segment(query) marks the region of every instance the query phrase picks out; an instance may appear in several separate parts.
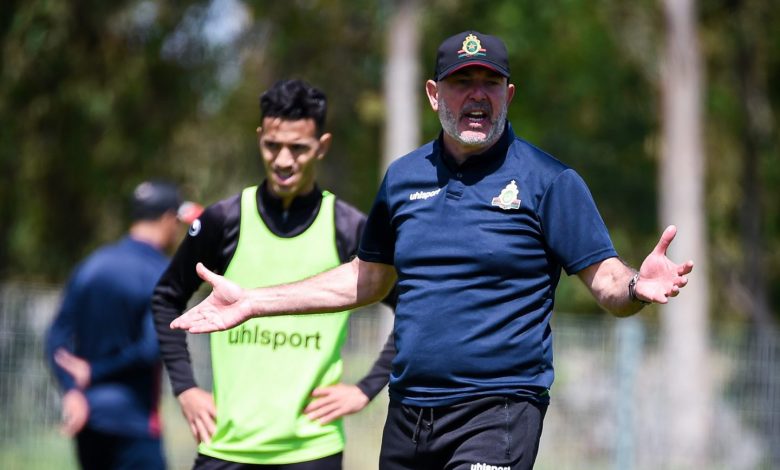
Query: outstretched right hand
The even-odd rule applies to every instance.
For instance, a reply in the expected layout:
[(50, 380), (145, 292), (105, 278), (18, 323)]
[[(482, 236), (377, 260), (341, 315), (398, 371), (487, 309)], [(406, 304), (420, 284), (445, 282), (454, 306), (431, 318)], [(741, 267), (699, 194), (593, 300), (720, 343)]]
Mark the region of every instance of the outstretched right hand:
[(177, 398), (180, 404), (182, 412), (189, 425), (191, 431), (196, 443), (204, 442), (209, 443), (216, 428), (216, 409), (212, 393), (197, 387), (193, 387), (179, 394)]
[(213, 290), (208, 297), (176, 319), (169, 325), (173, 329), (181, 329), (193, 333), (207, 333), (226, 330), (242, 323), (250, 318), (251, 314), (244, 290), (237, 284), (207, 269), (202, 263), (197, 263), (196, 270), (199, 276), (211, 285)]

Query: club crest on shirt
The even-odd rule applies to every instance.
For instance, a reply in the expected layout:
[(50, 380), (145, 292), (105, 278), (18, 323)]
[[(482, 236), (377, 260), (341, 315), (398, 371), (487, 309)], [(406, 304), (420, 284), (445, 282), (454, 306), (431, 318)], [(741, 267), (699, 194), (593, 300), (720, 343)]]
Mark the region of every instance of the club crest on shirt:
[(505, 188), (501, 190), (499, 196), (493, 198), (491, 204), (505, 210), (514, 209), (518, 209), (522, 201), (517, 197), (519, 193), (515, 180), (512, 180)]

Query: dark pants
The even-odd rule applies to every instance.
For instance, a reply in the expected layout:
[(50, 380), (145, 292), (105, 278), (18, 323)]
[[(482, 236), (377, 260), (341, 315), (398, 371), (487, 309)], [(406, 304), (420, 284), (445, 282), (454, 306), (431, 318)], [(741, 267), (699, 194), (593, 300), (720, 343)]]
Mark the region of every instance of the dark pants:
[(501, 470), (507, 469), (516, 470), (532, 469), (538, 450), (547, 405), (505, 397), (486, 397), (451, 406), (431, 408), (422, 408), (403, 405), (391, 400), (383, 435), (379, 470), (481, 470), (487, 468)]
[(87, 470), (163, 470), (166, 466), (163, 454), (161, 440), (157, 438), (143, 437), (129, 437), (103, 433), (86, 428), (76, 435), (76, 443), (78, 458), (82, 469)]
[(287, 464), (269, 465), (261, 465), (237, 463), (226, 461), (201, 454), (198, 455), (192, 470), (342, 470), (342, 452), (334, 455), (315, 460), (304, 462)]

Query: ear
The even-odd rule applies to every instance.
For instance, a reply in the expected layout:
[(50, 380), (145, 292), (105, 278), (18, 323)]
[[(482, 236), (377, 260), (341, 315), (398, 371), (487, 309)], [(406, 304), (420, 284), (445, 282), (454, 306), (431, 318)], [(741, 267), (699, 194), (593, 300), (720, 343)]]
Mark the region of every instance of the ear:
[(163, 224), (167, 227), (177, 230), (180, 225), (187, 225), (178, 220), (177, 212), (173, 210), (169, 210), (164, 213), (159, 220)]
[(316, 156), (317, 160), (322, 160), (325, 156), (329, 150), (332, 140), (332, 133), (324, 133), (319, 139), (319, 147), (317, 151), (317, 155)]
[(438, 83), (432, 80), (428, 80), (425, 85), (426, 91), (427, 96), (431, 107), (434, 112), (438, 112)]
[(507, 88), (507, 98), (506, 102), (507, 106), (510, 104), (514, 96), (516, 90), (515, 85), (510, 83)]

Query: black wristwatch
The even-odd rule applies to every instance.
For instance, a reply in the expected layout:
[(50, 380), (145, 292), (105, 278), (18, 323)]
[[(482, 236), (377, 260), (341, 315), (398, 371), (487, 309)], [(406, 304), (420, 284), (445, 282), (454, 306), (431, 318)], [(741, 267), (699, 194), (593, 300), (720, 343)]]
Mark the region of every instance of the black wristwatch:
[(639, 279), (639, 272), (636, 272), (632, 277), (628, 285), (628, 291), (629, 297), (632, 302), (638, 302), (645, 305), (652, 303), (639, 299), (636, 295), (635, 289), (637, 283)]

